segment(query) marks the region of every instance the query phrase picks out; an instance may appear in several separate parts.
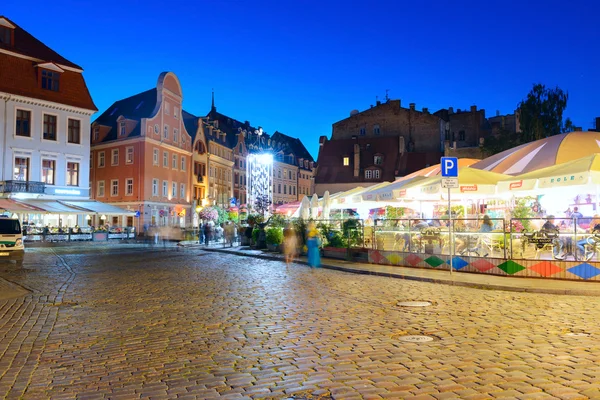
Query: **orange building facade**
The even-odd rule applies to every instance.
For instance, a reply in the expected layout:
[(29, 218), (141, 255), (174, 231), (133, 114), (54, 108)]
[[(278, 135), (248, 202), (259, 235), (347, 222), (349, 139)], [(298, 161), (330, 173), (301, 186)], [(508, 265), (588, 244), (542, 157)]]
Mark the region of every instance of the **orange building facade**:
[[(183, 94), (178, 78), (171, 71), (160, 74), (156, 88), (116, 102), (92, 123), (91, 153), (90, 164), (91, 198), (136, 212), (135, 217), (107, 216), (105, 221), (94, 221), (95, 224), (106, 223), (113, 225), (134, 226), (140, 231), (149, 226), (186, 226), (191, 224), (192, 209), (190, 177), (192, 172), (192, 139), (184, 123), (182, 106)], [(118, 218), (127, 218), (123, 222)]]

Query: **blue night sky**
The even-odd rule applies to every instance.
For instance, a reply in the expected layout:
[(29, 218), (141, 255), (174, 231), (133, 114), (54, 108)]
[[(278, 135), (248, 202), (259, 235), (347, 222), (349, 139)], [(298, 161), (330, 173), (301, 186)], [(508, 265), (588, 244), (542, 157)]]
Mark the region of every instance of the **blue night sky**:
[(532, 0), (482, 1), (306, 1), (105, 1), (55, 0), (43, 7), (24, 6), (24, 0), (2, 0), (1, 12), (62, 55), (83, 67), (86, 80), (96, 105), (102, 112), (114, 101), (154, 87), (160, 71), (173, 71), (181, 79), (184, 95), (184, 109), (201, 117), (210, 110), (211, 87), (215, 90), (217, 111), (242, 121), (247, 120), (271, 133), (276, 130), (301, 139), (316, 159), (318, 151), (318, 136), (331, 134), (331, 124), (347, 117), (352, 109), (366, 110), (377, 98), (384, 99), (387, 88), (391, 99), (401, 99), (404, 106), (413, 101), (419, 109), (427, 106), (432, 112), (444, 107), (465, 108), (475, 104), (490, 116), (498, 110), (503, 114), (511, 113), (536, 82), (569, 91), (569, 101), (566, 116), (585, 129), (593, 127), (593, 118), (600, 115), (600, 2), (595, 0), (579, 1)]

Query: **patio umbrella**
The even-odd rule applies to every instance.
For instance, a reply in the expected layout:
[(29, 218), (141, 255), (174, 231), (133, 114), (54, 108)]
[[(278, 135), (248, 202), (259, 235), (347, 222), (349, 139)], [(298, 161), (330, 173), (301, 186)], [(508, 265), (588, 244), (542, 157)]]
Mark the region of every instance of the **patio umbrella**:
[(300, 212), (300, 217), (304, 220), (308, 220), (310, 215), (310, 202), (307, 196), (304, 196), (301, 203)]
[(327, 220), (329, 219), (330, 207), (330, 198), (329, 191), (325, 191), (323, 198), (323, 205), (322, 218), (323, 220)]
[(313, 195), (311, 200), (310, 201), (311, 218), (316, 219), (318, 215), (318, 210), (319, 206), (318, 201), (318, 197), (316, 193), (314, 194)]

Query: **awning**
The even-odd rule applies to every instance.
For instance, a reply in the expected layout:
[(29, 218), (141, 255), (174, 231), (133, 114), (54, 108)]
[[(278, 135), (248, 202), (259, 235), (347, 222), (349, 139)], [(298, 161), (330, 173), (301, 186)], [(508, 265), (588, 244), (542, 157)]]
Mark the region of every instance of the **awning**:
[(40, 213), (45, 211), (39, 208), (22, 203), (9, 199), (0, 199), (0, 210), (15, 212), (38, 213)]
[(136, 213), (133, 211), (129, 211), (119, 207), (104, 203), (96, 201), (61, 201), (61, 203), (67, 206), (82, 209), (83, 211), (79, 213), (90, 212), (98, 214), (108, 214), (129, 215), (133, 215)]
[(61, 203), (57, 201), (47, 200), (24, 200), (18, 202), (22, 204), (40, 210), (36, 211), (29, 210), (29, 212), (36, 213), (43, 212), (55, 214), (83, 214), (87, 212), (87, 210), (78, 209)]

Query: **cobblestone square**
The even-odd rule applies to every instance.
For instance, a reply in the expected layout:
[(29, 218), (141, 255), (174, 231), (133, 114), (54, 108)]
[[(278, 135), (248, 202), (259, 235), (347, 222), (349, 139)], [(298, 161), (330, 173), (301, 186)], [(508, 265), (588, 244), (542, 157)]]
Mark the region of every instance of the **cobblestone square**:
[[(483, 290), (309, 268), (298, 264), (286, 268), (285, 263), (188, 249), (182, 250), (120, 245), (89, 248), (83, 246), (29, 249), (22, 269), (12, 264), (0, 264), (0, 277), (32, 292), (24, 296), (0, 300), (0, 398), (17, 399), (268, 399), (375, 399), (600, 398), (600, 355), (598, 313), (600, 298)], [(419, 344), (400, 341), (401, 336), (426, 334), (435, 340)], [(430, 307), (398, 307), (398, 301), (431, 301)]]

